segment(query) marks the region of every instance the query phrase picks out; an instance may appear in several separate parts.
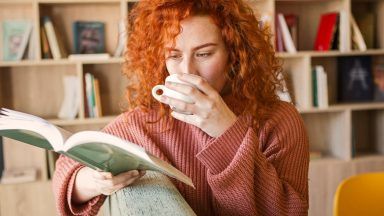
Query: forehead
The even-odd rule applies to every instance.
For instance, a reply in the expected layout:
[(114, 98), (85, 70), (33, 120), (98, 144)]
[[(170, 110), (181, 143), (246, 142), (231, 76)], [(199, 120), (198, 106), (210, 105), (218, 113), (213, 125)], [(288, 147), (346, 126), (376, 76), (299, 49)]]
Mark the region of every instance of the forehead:
[(188, 18), (187, 18), (181, 22), (181, 30), (180, 34), (176, 38), (176, 46), (189, 45), (193, 46), (194, 45), (199, 45), (202, 43), (206, 43), (210, 42), (215, 43), (221, 43), (222, 39), (221, 36), (221, 32), (217, 25), (214, 22), (211, 17), (207, 16), (193, 16)]

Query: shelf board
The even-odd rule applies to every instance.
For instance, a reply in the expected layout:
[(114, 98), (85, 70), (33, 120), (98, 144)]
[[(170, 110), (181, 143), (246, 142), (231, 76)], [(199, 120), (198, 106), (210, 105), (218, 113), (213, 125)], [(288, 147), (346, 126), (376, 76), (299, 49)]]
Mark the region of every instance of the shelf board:
[(110, 58), (112, 59), (102, 60), (71, 60), (65, 59), (55, 60), (51, 59), (37, 60), (31, 60), (11, 61), (0, 61), (0, 67), (7, 67), (28, 66), (39, 66), (60, 65), (74, 65), (78, 63), (83, 64), (110, 64), (123, 63), (125, 59), (121, 58)]
[(316, 113), (336, 112), (346, 111), (349, 110), (354, 111), (365, 110), (369, 110), (384, 109), (384, 102), (372, 102), (368, 103), (354, 103), (344, 104), (330, 105), (329, 107), (325, 108), (312, 108), (300, 110), (298, 111), (303, 114)]
[(384, 49), (369, 49), (371, 50), (363, 51), (359, 51), (355, 50), (346, 52), (334, 51), (298, 51), (297, 53), (293, 53), (279, 52), (275, 55), (278, 57), (283, 58), (294, 58), (307, 57), (305, 56), (312, 57), (331, 57), (346, 56), (350, 56), (371, 55), (384, 55)]
[(53, 119), (47, 120), (51, 123), (55, 125), (62, 126), (84, 125), (99, 124), (106, 124), (110, 122), (117, 117), (115, 116), (104, 116), (106, 117), (94, 118), (75, 119), (71, 120), (57, 119)]
[(50, 4), (71, 3), (80, 3), (78, 4), (85, 3), (119, 3), (122, 1), (118, 0), (37, 0), (38, 3)]

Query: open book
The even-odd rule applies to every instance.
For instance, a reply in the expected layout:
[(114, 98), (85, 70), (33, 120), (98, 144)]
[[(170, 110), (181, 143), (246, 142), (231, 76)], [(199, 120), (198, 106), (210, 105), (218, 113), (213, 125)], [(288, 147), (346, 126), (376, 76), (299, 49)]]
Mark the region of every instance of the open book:
[(142, 147), (130, 142), (106, 133), (97, 131), (83, 131), (72, 134), (64, 129), (60, 128), (37, 116), (8, 109), (2, 108), (0, 111), (0, 135), (39, 147), (57, 152), (73, 159), (91, 168), (97, 170), (110, 172), (115, 175), (128, 170), (150, 170), (159, 171), (169, 176), (179, 180), (193, 187), (193, 183), (190, 178), (169, 164), (145, 151)]

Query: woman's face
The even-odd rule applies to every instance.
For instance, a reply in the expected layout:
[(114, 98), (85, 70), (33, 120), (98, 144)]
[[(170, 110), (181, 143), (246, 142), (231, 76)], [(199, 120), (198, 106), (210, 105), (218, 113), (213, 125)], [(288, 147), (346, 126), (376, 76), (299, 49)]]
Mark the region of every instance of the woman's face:
[(166, 47), (166, 68), (170, 74), (181, 73), (195, 74), (204, 78), (208, 81), (209, 84), (219, 92), (223, 89), (226, 81), (226, 73), (228, 69), (228, 53), (222, 38), (220, 30), (209, 16), (193, 16), (186, 19), (181, 22), (182, 30), (180, 34), (176, 38), (176, 43), (173, 49), (170, 45)]

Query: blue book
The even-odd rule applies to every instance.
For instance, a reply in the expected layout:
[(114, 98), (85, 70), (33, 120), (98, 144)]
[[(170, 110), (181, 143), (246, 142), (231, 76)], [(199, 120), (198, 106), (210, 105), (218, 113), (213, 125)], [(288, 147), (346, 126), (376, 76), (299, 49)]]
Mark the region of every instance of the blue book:
[(77, 21), (73, 23), (73, 25), (74, 51), (75, 54), (86, 54), (101, 53), (105, 53), (105, 27), (104, 23), (100, 22), (86, 21)]

